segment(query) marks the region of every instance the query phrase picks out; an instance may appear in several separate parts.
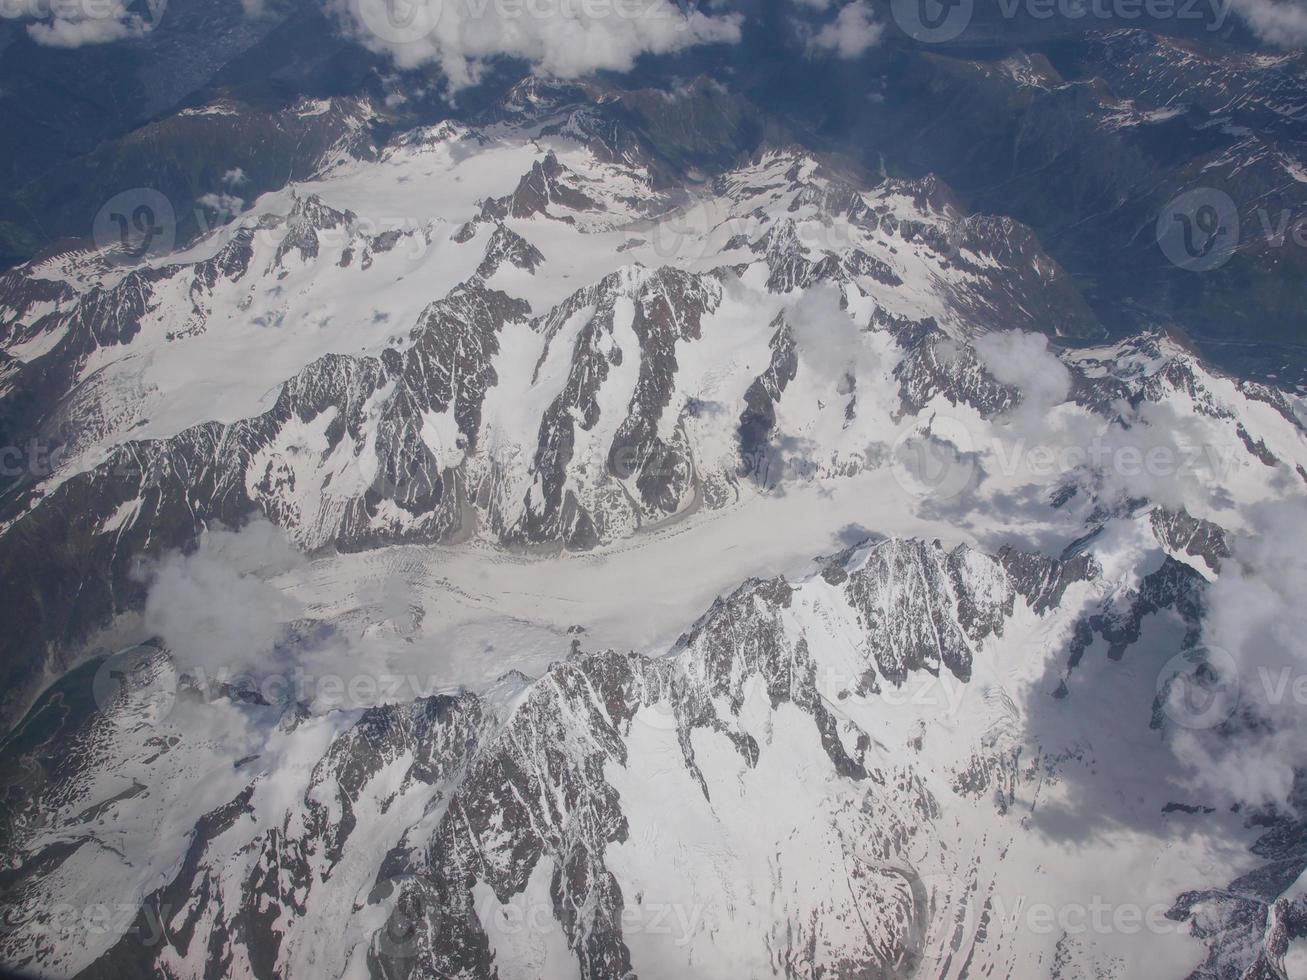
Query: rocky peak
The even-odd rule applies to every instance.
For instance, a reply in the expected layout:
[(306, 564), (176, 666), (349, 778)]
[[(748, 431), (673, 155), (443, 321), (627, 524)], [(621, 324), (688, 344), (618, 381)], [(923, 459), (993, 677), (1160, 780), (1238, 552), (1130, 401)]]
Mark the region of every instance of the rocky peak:
[(574, 220), (568, 215), (550, 213), (551, 205), (572, 211), (585, 212), (598, 208), (597, 203), (580, 189), (580, 183), (576, 176), (561, 163), (551, 149), (531, 166), (531, 170), (521, 178), (515, 190), (509, 196), (484, 202), (481, 213), (483, 220), (497, 220), (505, 217), (528, 218), (537, 215), (567, 221)]

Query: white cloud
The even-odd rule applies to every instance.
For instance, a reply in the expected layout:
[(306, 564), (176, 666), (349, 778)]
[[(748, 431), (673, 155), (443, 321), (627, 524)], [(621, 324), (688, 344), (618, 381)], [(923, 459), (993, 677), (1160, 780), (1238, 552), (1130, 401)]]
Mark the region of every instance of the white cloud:
[(409, 701), (430, 695), (453, 680), (443, 651), (415, 641), (424, 618), (420, 601), (411, 584), (396, 575), (358, 583), (351, 597), (355, 608), (332, 620), (315, 620), (296, 592), (308, 562), (279, 528), (260, 516), (237, 532), (221, 528), (205, 531), (193, 553), (170, 552), (147, 568), (148, 591), (142, 621), (143, 637), (160, 639), (180, 676), (186, 677), (212, 699), (221, 696), (221, 685), (230, 683), (260, 692), (271, 704), (290, 700), (307, 703), (316, 711), (364, 707), (389, 701)]
[[(1048, 459), (1070, 475), (1089, 480), (1098, 499), (1110, 507), (1141, 498), (1172, 509), (1203, 513), (1216, 504), (1239, 464), (1242, 448), (1231, 444), (1209, 418), (1172, 401), (1115, 402), (1105, 416), (1085, 411), (1068, 402), (1072, 387), (1072, 373), (1052, 350), (1043, 334), (1008, 331), (983, 335), (972, 343), (982, 366), (998, 381), (1021, 391), (1021, 403), (995, 420), (992, 461), (1001, 469), (1015, 473)], [(1032, 482), (1048, 479), (1049, 474), (1027, 473)]]
[(600, 70), (629, 71), (642, 53), (663, 54), (709, 43), (734, 43), (740, 39), (740, 15), (709, 16), (694, 10), (685, 15), (668, 0), (348, 0), (326, 0), (349, 34), (369, 49), (390, 56), (399, 67), (410, 68), (429, 63), (440, 64), (453, 90), (475, 83), (489, 60), (501, 55), (526, 59), (538, 73), (570, 79)]
[(1307, 5), (1300, 0), (1232, 0), (1233, 9), (1245, 20), (1256, 35), (1265, 42), (1284, 48), (1295, 48), (1307, 45)]
[(1303, 703), (1307, 674), (1307, 606), (1301, 599), (1307, 592), (1307, 500), (1298, 498), (1260, 505), (1251, 511), (1252, 528), (1233, 542), (1233, 559), (1209, 590), (1203, 640), (1209, 647), (1227, 653), (1237, 667), (1241, 710), (1258, 721), (1230, 736), (1219, 730), (1184, 732), (1176, 737), (1177, 754), (1189, 766), (1199, 784), (1235, 799), (1284, 803), (1293, 784), (1294, 770), (1307, 764), (1307, 703)]
[(1071, 373), (1049, 347), (1047, 337), (1038, 333), (1011, 330), (984, 334), (974, 341), (974, 349), (987, 370), (999, 383), (1020, 389), (1022, 396), (1021, 406), (1013, 413), (1014, 419), (1043, 429), (1045, 412), (1067, 399), (1071, 388)]
[(243, 169), (239, 167), (235, 167), (225, 172), (222, 178), (222, 182), (224, 186), (233, 187), (239, 186), (247, 182), (248, 178)]
[(163, 640), (180, 667), (238, 672), (267, 666), (287, 624), (302, 611), (268, 580), (303, 563), (303, 556), (290, 545), (282, 531), (265, 520), (256, 520), (239, 532), (220, 529), (206, 531), (193, 554), (169, 553), (151, 569), (151, 585), (143, 615), (147, 631)]
[(881, 368), (876, 354), (855, 322), (840, 305), (842, 293), (839, 288), (827, 285), (817, 285), (803, 292), (800, 298), (785, 313), (801, 359), (812, 369), (823, 384), (837, 385), (848, 376), (865, 379), (877, 376)]
[[(864, 0), (855, 0), (842, 8), (834, 21), (823, 26), (809, 41), (810, 50), (816, 49), (833, 51), (840, 59), (856, 59), (879, 42), (884, 26), (875, 22), (870, 5)], [(824, 10), (825, 3), (816, 3), (811, 0), (800, 0)]]
[(238, 196), (226, 193), (208, 193), (196, 199), (199, 205), (214, 210), (220, 219), (239, 214), (244, 210), (245, 204), (244, 199)]
[(129, 10), (126, 0), (22, 0), (0, 5), (0, 16), (10, 19), (27, 19), (35, 21), (26, 28), (34, 42), (44, 46), (69, 49), (147, 35), (157, 25), (164, 12), (166, 0), (150, 0), (146, 7), (147, 15)]

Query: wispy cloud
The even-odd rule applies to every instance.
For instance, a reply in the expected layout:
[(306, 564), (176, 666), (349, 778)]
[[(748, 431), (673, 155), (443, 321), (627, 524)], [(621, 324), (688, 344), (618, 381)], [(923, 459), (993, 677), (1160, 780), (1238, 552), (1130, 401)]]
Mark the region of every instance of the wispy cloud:
[(350, 35), (371, 50), (390, 56), (399, 67), (408, 68), (434, 63), (442, 68), (453, 90), (475, 83), (489, 61), (502, 56), (524, 59), (539, 73), (557, 77), (578, 77), (600, 70), (627, 71), (642, 54), (666, 54), (705, 44), (738, 42), (742, 17), (736, 14), (708, 15), (689, 7), (684, 10), (667, 0), (438, 0), (328, 0), (328, 6)]
[(140, 8), (143, 12), (130, 9), (126, 0), (52, 0), (45, 2), (34, 0), (30, 3), (0, 4), (0, 17), (32, 20), (27, 29), (29, 36), (38, 44), (49, 47), (73, 49), (88, 45), (107, 43), (149, 34), (158, 24), (166, 6), (166, 0), (151, 0)]
[(1245, 20), (1260, 39), (1270, 44), (1285, 48), (1307, 47), (1307, 5), (1299, 0), (1232, 0), (1234, 10)]
[[(860, 56), (879, 42), (884, 26), (875, 21), (870, 5), (865, 0), (856, 0), (843, 6), (834, 20), (826, 24), (809, 39), (809, 51), (828, 51), (843, 59), (852, 59)], [(815, 7), (813, 0), (800, 0)]]

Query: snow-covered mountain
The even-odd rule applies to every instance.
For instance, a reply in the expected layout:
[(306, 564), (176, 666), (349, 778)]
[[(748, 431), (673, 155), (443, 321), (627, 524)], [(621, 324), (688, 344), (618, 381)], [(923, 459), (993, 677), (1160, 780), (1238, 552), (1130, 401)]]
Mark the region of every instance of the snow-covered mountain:
[[(1272, 926), (1305, 910), (1285, 884), (1284, 863), (1307, 863), (1302, 825), (1287, 817), (1195, 816), (1180, 787), (1149, 767), (1165, 752), (1150, 714), (1169, 722), (1151, 683), (1161, 642), (1080, 663), (1073, 694), (1049, 697), (1073, 637), (1121, 597), (1091, 556), (1057, 560), (1007, 549), (998, 555), (905, 539), (883, 539), (847, 549), (801, 581), (751, 580), (710, 608), (665, 657), (580, 651), (534, 680), (513, 672), (482, 693), (448, 694), (358, 711), (312, 715), (301, 706), (176, 684), (175, 667), (161, 650), (135, 656), (105, 710), (86, 713), (52, 693), (20, 730), (26, 803), (9, 815), (9, 837), (25, 856), (12, 889), (5, 959), (75, 975), (626, 976), (810, 975), (957, 976), (983, 973), (1136, 976), (1207, 962), (1217, 977), (1278, 969), (1285, 951)], [(1039, 903), (1054, 908), (1091, 899), (1153, 916), (1155, 928), (1134, 937), (1032, 929), (1026, 918)], [(1164, 557), (1152, 608), (1112, 627), (1178, 632), (1202, 575)], [(1205, 878), (1196, 856), (1232, 837), (1251, 844), (1237, 889)], [(114, 909), (113, 924), (89, 933), (51, 911), (71, 899)], [(1135, 546), (1157, 556), (1163, 545), (1143, 519)], [(1142, 879), (1127, 863), (1146, 850), (1153, 868)], [(1097, 841), (1063, 822), (1115, 829)], [(1269, 840), (1288, 854), (1267, 866)]]
[[(1302, 51), (1255, 50), (1199, 30), (1184, 34), (1137, 22), (1086, 30), (1057, 15), (1044, 24), (1073, 30), (1076, 37), (1034, 44), (990, 5), (977, 4), (976, 14), (994, 20), (994, 41), (945, 52), (938, 44), (886, 50), (877, 99), (832, 121), (840, 146), (874, 167), (879, 154), (893, 173), (938, 173), (972, 209), (1007, 214), (1029, 225), (1054, 257), (1074, 275), (1112, 336), (1177, 323), (1215, 360), (1230, 370), (1301, 385), (1298, 353), (1304, 250), (1289, 242), (1307, 204), (1307, 163), (1302, 136), (1302, 106), (1307, 103), (1307, 70)], [(1157, 223), (1172, 202), (1193, 191), (1225, 206), (1232, 240), (1227, 263), (1200, 276), (1165, 259), (1157, 248)], [(818, 115), (828, 90), (814, 87), (802, 110)], [(793, 86), (796, 66), (776, 86)]]
[[(720, 173), (685, 172), (600, 91), (528, 81), (481, 119), (333, 146), (313, 178), (269, 194), (183, 252), (138, 262), (110, 249), (62, 253), (0, 277), (0, 391), (9, 442), (25, 447), (0, 504), (0, 571), (6, 584), (5, 720), (4, 961), (53, 975), (194, 977), (1283, 976), (1307, 930), (1307, 829), (1288, 807), (1218, 800), (1185, 769), (1177, 738), (1238, 739), (1240, 715), (1197, 725), (1172, 690), (1220, 688), (1220, 666), (1203, 657), (1209, 593), (1243, 571), (1236, 540), (1258, 532), (1262, 513), (1307, 495), (1307, 416), (1297, 394), (1215, 371), (1176, 336), (1159, 331), (1094, 348), (1068, 344), (1099, 329), (1078, 285), (1019, 222), (965, 211), (942, 181), (875, 178), (792, 145), (770, 147)], [(201, 572), (257, 536), (281, 549), (211, 580)], [(320, 682), (344, 664), (372, 682), (333, 699)], [(284, 682), (291, 661), (318, 677), (312, 690)], [(1065, 920), (1104, 906), (1109, 928)], [(347, 122), (364, 110), (323, 103)]]

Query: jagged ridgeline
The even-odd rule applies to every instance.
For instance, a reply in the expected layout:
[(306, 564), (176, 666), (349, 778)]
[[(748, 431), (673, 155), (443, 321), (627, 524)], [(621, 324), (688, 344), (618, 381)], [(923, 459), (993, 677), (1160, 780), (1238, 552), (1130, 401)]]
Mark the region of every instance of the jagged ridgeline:
[[(1014, 929), (1014, 897), (1087, 902), (1122, 851), (1087, 831), (1072, 874), (1059, 844), (1090, 800), (1162, 869), (1135, 890), (1187, 931), (1148, 938), (1212, 976), (1274, 976), (1302, 907), (1284, 879), (1304, 868), (1302, 825), (1280, 814), (1260, 815), (1249, 867), (1190, 886), (1183, 792), (1172, 778), (1117, 792), (1131, 765), (1157, 765), (1172, 725), (1155, 678), (1172, 654), (1198, 644), (1208, 588), (1232, 557), (1227, 535), (1257, 502), (1305, 492), (1307, 444), (1294, 395), (1222, 373), (1164, 332), (1109, 342), (1077, 283), (1019, 221), (967, 211), (943, 180), (876, 178), (789, 144), (713, 162), (663, 138), (625, 101), (536, 82), (521, 85), (476, 124), (444, 123), (373, 145), (351, 128), (302, 182), (272, 193), (184, 251), (134, 264), (107, 250), (65, 252), (0, 276), (5, 439), (25, 451), (0, 508), (0, 575), (8, 584), (3, 664), (7, 817), (2, 850), (16, 916), (0, 936), (5, 961), (46, 973), (92, 976), (1026, 976), (1046, 966), (1110, 976), (1136, 940)], [(161, 722), (134, 695), (183, 669), (163, 647), (133, 662), (117, 698), (93, 707), (75, 693), (99, 665), (80, 665), (141, 609), (151, 584), (141, 561), (195, 548), (207, 529), (265, 520), (341, 579), (360, 555), (402, 566), (411, 549), (462, 549), (544, 569), (584, 552), (619, 562), (659, 535), (696, 535), (737, 514), (755, 514), (750, 546), (772, 534), (776, 512), (811, 522), (813, 540), (851, 546), (800, 575), (733, 581), (671, 650), (547, 651), (540, 675), (507, 674), (495, 685), (340, 712), (181, 681)], [(1148, 482), (1081, 457), (1035, 466), (1023, 453), (1050, 430), (1108, 451), (1175, 448), (1173, 479)], [(123, 922), (69, 939), (51, 924), (50, 908), (89, 897), (125, 906)], [(1233, 833), (1243, 817), (1223, 812), (1203, 827)], [(705, 557), (689, 545), (671, 580)], [(242, 732), (239, 755), (213, 729)], [(787, 497), (809, 509), (757, 511)]]
[[(1062, 562), (1010, 550), (996, 556), (905, 539), (851, 547), (801, 583), (755, 579), (713, 605), (665, 658), (599, 652), (558, 664), (537, 681), (512, 673), (484, 694), (440, 696), (323, 721), (282, 705), (249, 704), (279, 732), (265, 757), (235, 760), (191, 835), (151, 864), (163, 870), (121, 939), (106, 932), (74, 950), (45, 921), (41, 901), (98, 838), (55, 844), (57, 819), (95, 820), (83, 811), (109, 773), (136, 786), (106, 806), (192, 798), (203, 772), (204, 735), (191, 730), (160, 744), (155, 728), (126, 720), (139, 706), (127, 687), (108, 710), (60, 725), (25, 760), (27, 803), (11, 820), (9, 840), (30, 848), (11, 899), (26, 915), (4, 938), (6, 958), (88, 976), (367, 973), (378, 976), (518, 976), (552, 970), (611, 978), (675, 961), (711, 975), (743, 962), (753, 974), (786, 974), (799, 963), (852, 974), (949, 976), (950, 961), (1011, 973), (1034, 955), (1027, 935), (982, 924), (1009, 892), (1003, 864), (1028, 860), (1038, 847), (1019, 819), (1032, 792), (1076, 765), (1075, 740), (1045, 729), (997, 682), (1033, 633), (1064, 632), (1102, 600), (1101, 570), (1085, 556)], [(1212, 956), (1275, 962), (1262, 923), (1289, 910), (1266, 905), (1212, 942)], [(896, 702), (876, 697), (937, 674), (934, 684)], [(1070, 963), (1093, 964), (1102, 951), (1062, 943)], [(942, 692), (958, 692), (951, 719), (929, 709)], [(1177, 918), (1197, 914), (1189, 897), (1175, 905)]]
[[(9, 431), (14, 445), (45, 447), (47, 465), (24, 467), (8, 491), (0, 561), (19, 585), (8, 599), (14, 629), (7, 704), (30, 698), (49, 646), (70, 647), (142, 598), (131, 571), (138, 556), (189, 545), (203, 526), (265, 514), (308, 550), (485, 538), (502, 545), (592, 548), (695, 511), (731, 505), (760, 484), (857, 472), (880, 463), (908, 420), (929, 417), (935, 398), (994, 419), (1022, 399), (974, 354), (969, 338), (1000, 328), (1083, 334), (1095, 327), (1074, 286), (1025, 228), (1008, 219), (963, 215), (939, 181), (864, 183), (794, 148), (772, 150), (690, 192), (670, 184), (663, 156), (603, 105), (571, 105), (579, 91), (534, 85), (513, 94), (482, 129), (449, 124), (409, 134), (361, 160), (326, 159), (316, 188), (273, 195), (184, 256), (134, 268), (106, 265), (100, 253), (71, 253), (4, 276)], [(1075, 403), (1111, 422), (1120, 400), (1163, 402), (1179, 389), (1233, 429), (1269, 474), (1298, 461), (1299, 424), (1280, 393), (1248, 382), (1228, 394), (1190, 354), (1164, 340), (1150, 339), (1069, 359)], [(866, 354), (835, 367), (814, 348), (819, 332), (797, 297), (829, 289), (861, 335)], [(427, 211), (363, 216), (344, 204), (392, 182)], [(1242, 406), (1251, 398), (1277, 410), (1266, 433), (1249, 431)], [(265, 363), (244, 353), (276, 343)], [(211, 388), (194, 389), (197, 365)]]

